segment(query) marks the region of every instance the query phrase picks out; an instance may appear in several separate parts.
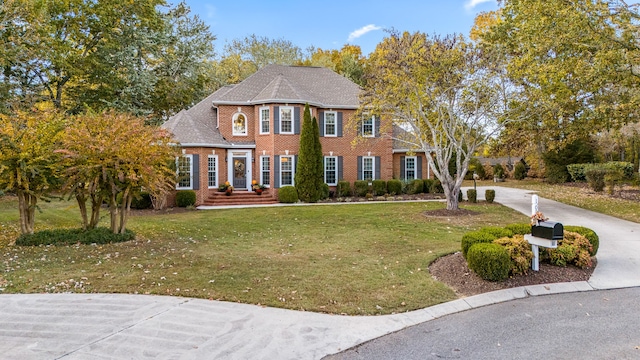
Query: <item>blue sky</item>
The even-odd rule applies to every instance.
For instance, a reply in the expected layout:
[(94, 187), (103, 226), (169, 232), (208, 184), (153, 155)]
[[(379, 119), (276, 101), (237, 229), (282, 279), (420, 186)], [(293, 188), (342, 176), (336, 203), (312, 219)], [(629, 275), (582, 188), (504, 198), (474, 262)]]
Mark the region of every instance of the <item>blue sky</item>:
[(223, 0), (186, 0), (193, 13), (197, 15), (210, 26), (211, 31), (217, 38), (215, 45), (217, 53), (221, 53), (226, 42), (253, 34), (274, 39), (286, 39), (303, 49), (313, 46), (324, 49), (339, 49), (346, 43), (361, 46), (364, 55), (368, 55), (387, 34), (382, 29), (391, 28), (401, 31), (418, 31), (430, 34), (443, 34), (460, 33), (468, 36), (475, 17), (480, 12), (498, 9), (497, 0), (326, 0), (321, 3), (301, 0), (247, 0), (243, 1)]

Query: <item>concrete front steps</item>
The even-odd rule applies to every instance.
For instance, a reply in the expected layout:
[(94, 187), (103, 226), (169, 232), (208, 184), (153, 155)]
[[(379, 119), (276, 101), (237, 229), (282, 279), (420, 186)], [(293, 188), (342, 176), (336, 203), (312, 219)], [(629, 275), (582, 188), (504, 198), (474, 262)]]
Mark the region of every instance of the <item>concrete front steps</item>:
[(274, 204), (279, 202), (272, 196), (269, 189), (265, 189), (261, 195), (257, 195), (255, 192), (251, 191), (234, 190), (230, 196), (227, 196), (225, 192), (217, 192), (213, 193), (206, 199), (202, 205), (209, 206), (222, 206), (245, 205)]

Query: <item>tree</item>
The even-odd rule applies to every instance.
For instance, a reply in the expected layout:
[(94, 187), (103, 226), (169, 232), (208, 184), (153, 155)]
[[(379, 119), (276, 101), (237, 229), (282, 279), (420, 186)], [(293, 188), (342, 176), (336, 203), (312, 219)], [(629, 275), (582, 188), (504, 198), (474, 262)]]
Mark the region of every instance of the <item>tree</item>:
[[(406, 129), (407, 137), (396, 139), (406, 143), (408, 148), (432, 154), (427, 159), (436, 177), (440, 180), (445, 191), (448, 210), (458, 210), (458, 193), (472, 157), (478, 148), (498, 132), (507, 119), (509, 107), (507, 97), (512, 90), (501, 71), (499, 58), (465, 41), (460, 36), (428, 37), (421, 33), (391, 33), (377, 47), (370, 57), (361, 112), (377, 112), (390, 119), (392, 124)], [(448, 164), (453, 158), (457, 178), (449, 169)]]
[(302, 128), (300, 138), (300, 144), (296, 169), (295, 178), (296, 187), (300, 200), (311, 203), (316, 202), (321, 198), (322, 193), (321, 186), (323, 178), (319, 176), (318, 170), (322, 165), (322, 157), (318, 158), (318, 144), (320, 144), (317, 120), (315, 127), (311, 117), (308, 103), (305, 107)]
[(225, 46), (225, 57), (232, 56), (239, 56), (243, 60), (251, 64), (254, 72), (270, 64), (293, 65), (301, 62), (303, 58), (303, 53), (301, 49), (288, 40), (282, 39), (271, 39), (267, 37), (259, 37), (253, 34), (242, 39), (235, 39), (230, 43)]
[(47, 198), (58, 187), (60, 155), (55, 152), (58, 147), (64, 127), (64, 120), (58, 113), (33, 110), (29, 111), (19, 111), (12, 115), (0, 115), (0, 189), (15, 192), (18, 198), (21, 230), (22, 234), (30, 234), (34, 232), (35, 212), (39, 200)]
[(554, 0), (508, 0), (502, 2), (503, 6), (497, 13), (485, 14), (476, 19), (475, 34), (482, 44), (504, 53), (508, 63), (507, 68), (510, 79), (521, 88), (522, 100), (519, 104), (523, 112), (530, 114), (526, 122), (510, 124), (501, 138), (503, 147), (513, 149), (515, 145), (524, 153), (542, 154), (606, 129), (615, 128), (629, 121), (634, 122), (638, 119), (637, 111), (640, 100), (638, 88), (640, 78), (637, 65), (638, 47), (637, 8), (632, 8), (619, 1), (582, 0), (578, 1)]
[(363, 78), (366, 59), (362, 55), (360, 46), (346, 44), (339, 50), (324, 50), (319, 48), (310, 50), (311, 54), (309, 58), (303, 62), (304, 65), (311, 66), (319, 66), (328, 68), (346, 77), (359, 85), (363, 85)]
[[(115, 233), (124, 233), (132, 200), (143, 188), (156, 192), (175, 187), (176, 173), (172, 164), (177, 154), (177, 148), (173, 146), (171, 137), (165, 130), (155, 127), (144, 125), (144, 120), (130, 115), (111, 111), (99, 114), (92, 112), (77, 116), (66, 132), (63, 152), (70, 163), (66, 170), (66, 190), (74, 194), (80, 206), (85, 228), (96, 227), (102, 201), (108, 202), (110, 215), (111, 231)], [(91, 198), (92, 212), (91, 221), (87, 222), (86, 207), (82, 204), (87, 198)], [(121, 194), (121, 202), (118, 203), (118, 194)]]
[(63, 1), (8, 0), (2, 6), (0, 16), (0, 41), (3, 48), (0, 58), (5, 88), (0, 95), (6, 94), (5, 105), (27, 107), (39, 102), (49, 102), (56, 108), (72, 113), (83, 112), (86, 106), (99, 110), (113, 108), (141, 115), (153, 114), (159, 117), (165, 117), (202, 97), (200, 91), (184, 91), (188, 88), (206, 87), (208, 82), (204, 60), (213, 55), (212, 36), (205, 25), (196, 17), (190, 17), (188, 9), (183, 3), (169, 9), (164, 0), (146, 0), (121, 2), (74, 0)]

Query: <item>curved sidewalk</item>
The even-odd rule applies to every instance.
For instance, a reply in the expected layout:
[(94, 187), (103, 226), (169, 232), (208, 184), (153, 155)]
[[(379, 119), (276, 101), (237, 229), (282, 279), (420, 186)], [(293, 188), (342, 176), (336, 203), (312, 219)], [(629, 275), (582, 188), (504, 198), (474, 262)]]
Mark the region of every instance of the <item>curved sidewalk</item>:
[[(633, 286), (640, 286), (640, 225), (540, 198), (540, 210), (553, 220), (567, 224), (588, 226), (601, 236), (596, 270), (588, 282), (540, 285), (499, 291), (466, 298), (408, 313), (374, 317), (357, 317), (328, 315), (198, 299), (157, 296), (110, 294), (74, 294), (0, 295), (0, 354), (5, 358), (34, 359), (202, 359), (318, 359), (395, 331), (449, 314), (527, 296)], [(530, 210), (530, 194), (523, 190), (496, 187), (496, 201), (529, 215)], [(484, 188), (478, 188), (479, 195), (484, 196)]]

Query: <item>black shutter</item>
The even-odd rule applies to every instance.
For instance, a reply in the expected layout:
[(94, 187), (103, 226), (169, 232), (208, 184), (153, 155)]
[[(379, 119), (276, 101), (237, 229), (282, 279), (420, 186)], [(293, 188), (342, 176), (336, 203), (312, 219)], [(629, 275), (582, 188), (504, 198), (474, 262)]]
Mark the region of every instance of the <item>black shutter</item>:
[(300, 108), (298, 107), (294, 107), (294, 125), (293, 123), (294, 130), (294, 134), (300, 134)]
[(339, 181), (343, 180), (343, 158), (342, 156), (338, 156), (337, 159), (337, 180)]
[(275, 154), (274, 159), (274, 188), (280, 188), (280, 156)]
[(416, 178), (418, 179), (422, 179), (422, 156), (418, 156), (416, 157), (417, 161), (417, 173)]
[(400, 180), (404, 180), (405, 178), (405, 169), (406, 167), (405, 162), (406, 158), (405, 156), (401, 156), (400, 159), (400, 177), (399, 175)]
[(378, 116), (374, 116), (374, 137), (380, 137), (380, 117)]
[(381, 177), (381, 168), (380, 170), (381, 164), (381, 158), (380, 156), (376, 156), (375, 159), (375, 172), (374, 179), (380, 179)]
[(274, 134), (279, 134), (280, 130), (279, 111), (279, 106), (274, 106), (274, 111), (273, 118)]
[(343, 112), (338, 112), (337, 115), (337, 126), (336, 124), (337, 130), (336, 129), (338, 138), (343, 136)]
[(194, 190), (198, 190), (200, 186), (199, 161), (199, 155), (197, 154), (193, 154), (192, 156), (193, 180), (192, 189)]
[(357, 159), (357, 180), (362, 180), (362, 161), (363, 157), (362, 156), (358, 156)]
[(318, 118), (319, 132), (319, 136), (322, 137), (323, 137), (325, 133), (324, 124), (325, 124), (324, 117), (324, 112), (318, 112)]

